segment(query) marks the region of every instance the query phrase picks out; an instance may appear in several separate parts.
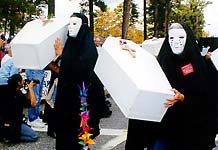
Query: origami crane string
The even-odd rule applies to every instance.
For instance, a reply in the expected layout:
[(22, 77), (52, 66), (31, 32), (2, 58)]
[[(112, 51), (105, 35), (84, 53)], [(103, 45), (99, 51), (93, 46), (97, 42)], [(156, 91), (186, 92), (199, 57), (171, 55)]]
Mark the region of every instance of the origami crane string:
[(89, 119), (89, 111), (87, 107), (88, 106), (87, 101), (86, 102), (88, 88), (86, 88), (84, 82), (82, 83), (82, 87), (78, 87), (80, 88), (80, 97), (81, 103), (80, 112), (81, 110), (80, 115), (81, 119), (80, 126), (80, 131), (78, 135), (79, 140), (80, 138), (79, 145), (80, 143), (83, 147), (83, 149), (81, 150), (87, 150), (89, 149), (88, 145), (91, 144), (95, 144), (95, 143), (90, 137), (92, 134), (89, 133), (90, 130), (94, 130), (91, 128), (90, 128), (87, 122)]
[(136, 57), (135, 53), (136, 51), (134, 49), (130, 48), (126, 41), (122, 39), (121, 41), (120, 39), (120, 43), (122, 50), (127, 50), (134, 59)]

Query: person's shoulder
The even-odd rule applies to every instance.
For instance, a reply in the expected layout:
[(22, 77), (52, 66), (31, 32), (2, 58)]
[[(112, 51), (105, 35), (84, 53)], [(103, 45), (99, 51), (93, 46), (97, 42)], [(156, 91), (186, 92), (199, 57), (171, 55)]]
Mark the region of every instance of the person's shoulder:
[(2, 94), (5, 90), (8, 90), (8, 85), (0, 85), (0, 90)]
[(10, 64), (14, 63), (13, 62), (13, 60), (9, 58), (10, 59), (7, 59), (6, 58), (5, 63)]
[(20, 89), (21, 90), (16, 91), (16, 98), (19, 99), (20, 102), (25, 103), (28, 98), (27, 97), (25, 93)]
[(3, 98), (7, 98), (8, 94), (9, 96), (10, 94), (9, 86), (7, 84), (5, 85), (0, 85), (0, 90), (1, 92), (0, 97)]
[(14, 65), (12, 59), (9, 59), (4, 62), (3, 63), (1, 67), (4, 68), (10, 68)]
[(8, 55), (7, 54), (2, 58), (1, 62), (1, 66), (2, 65), (7, 61), (10, 59), (13, 59)]

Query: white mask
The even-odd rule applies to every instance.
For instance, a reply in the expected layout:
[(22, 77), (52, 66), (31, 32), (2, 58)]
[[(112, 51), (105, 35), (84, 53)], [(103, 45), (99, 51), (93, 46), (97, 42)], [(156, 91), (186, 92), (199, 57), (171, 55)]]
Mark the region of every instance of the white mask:
[(187, 37), (187, 35), (184, 29), (170, 29), (169, 32), (169, 43), (171, 47), (173, 53), (176, 54), (181, 54), (183, 52), (185, 45)]
[(82, 24), (82, 19), (77, 17), (71, 17), (70, 20), (70, 24), (68, 26), (69, 36), (74, 37), (76, 37), (79, 31)]

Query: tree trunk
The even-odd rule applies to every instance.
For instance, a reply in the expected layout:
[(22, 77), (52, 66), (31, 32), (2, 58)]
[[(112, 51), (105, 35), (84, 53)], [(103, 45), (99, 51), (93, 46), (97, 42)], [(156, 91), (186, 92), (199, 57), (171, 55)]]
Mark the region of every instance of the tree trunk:
[(12, 36), (13, 35), (14, 37), (15, 33), (15, 24), (12, 22), (10, 22), (9, 25), (9, 36)]
[(53, 0), (48, 0), (48, 15), (49, 17), (53, 17), (55, 14), (55, 1)]
[(166, 2), (165, 16), (165, 24), (164, 22), (165, 33), (169, 32), (168, 31), (169, 20), (170, 6), (169, 8), (170, 4), (170, 0)]
[(146, 14), (147, 16), (146, 7), (146, 0), (144, 0), (144, 40), (148, 39), (147, 38), (147, 19)]
[(127, 34), (129, 22), (130, 15), (131, 1), (132, 0), (124, 0), (123, 12), (123, 16), (122, 31), (122, 39), (126, 39), (127, 38)]
[(90, 28), (91, 32), (94, 33), (94, 25), (93, 12), (93, 0), (89, 0), (89, 14)]
[(6, 18), (3, 22), (4, 34), (5, 35), (6, 35), (7, 29), (7, 24), (8, 20)]
[(154, 19), (154, 37), (157, 37), (157, 32), (158, 22), (157, 18), (158, 20), (158, 7), (159, 6), (155, 5)]

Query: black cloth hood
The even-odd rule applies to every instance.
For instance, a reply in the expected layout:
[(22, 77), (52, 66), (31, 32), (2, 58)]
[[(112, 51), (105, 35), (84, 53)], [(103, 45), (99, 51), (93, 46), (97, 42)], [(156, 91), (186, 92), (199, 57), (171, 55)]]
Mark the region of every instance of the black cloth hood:
[(200, 57), (200, 51), (192, 31), (191, 30), (186, 24), (181, 24), (187, 35), (187, 37), (184, 49), (182, 53), (180, 54), (175, 54), (173, 53), (168, 40), (169, 40), (169, 36), (168, 32), (162, 46), (158, 57), (162, 57), (162, 55), (165, 55), (176, 58), (177, 59), (183, 61), (191, 58), (191, 60), (193, 56), (196, 57), (194, 56)]
[(82, 24), (76, 37), (73, 37), (69, 36), (69, 31), (67, 35), (68, 37), (68, 38), (66, 42), (67, 43), (72, 43), (70, 42), (74, 41), (74, 39), (77, 41), (78, 45), (83, 45), (81, 44), (82, 42), (86, 37), (87, 36), (92, 36), (89, 34), (91, 34), (88, 24), (88, 19), (84, 14), (78, 13), (74, 13), (70, 16), (72, 17), (76, 17), (81, 18), (82, 22)]
[(73, 17), (74, 16), (82, 19), (82, 24), (88, 24), (88, 19), (84, 14), (80, 13), (74, 13), (70, 16)]
[(75, 72), (78, 71), (80, 72), (81, 76), (80, 75), (81, 78), (85, 76), (86, 73), (83, 74), (82, 72), (86, 70), (86, 71), (90, 71), (93, 70), (98, 56), (97, 50), (94, 43), (94, 39), (92, 34), (89, 29), (88, 24), (84, 23), (86, 24), (82, 24), (78, 34), (76, 38), (75, 38), (68, 36), (68, 37), (64, 46), (63, 52), (62, 55), (62, 59), (60, 69), (60, 76), (65, 76), (70, 74), (69, 71), (70, 70), (74, 71), (71, 77), (69, 75), (69, 81), (71, 78), (71, 80), (76, 76), (77, 76)]

